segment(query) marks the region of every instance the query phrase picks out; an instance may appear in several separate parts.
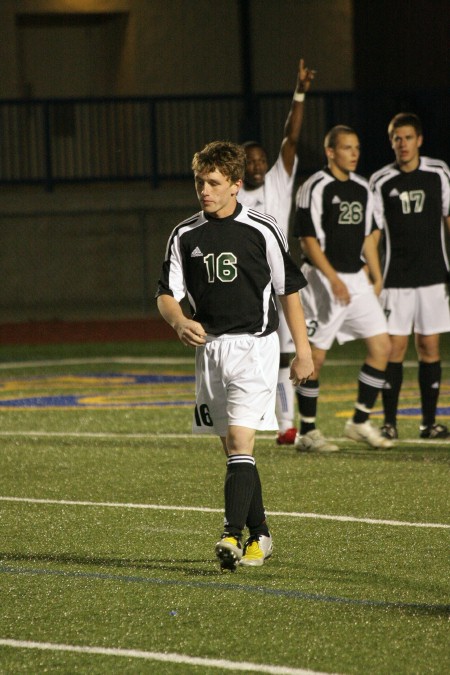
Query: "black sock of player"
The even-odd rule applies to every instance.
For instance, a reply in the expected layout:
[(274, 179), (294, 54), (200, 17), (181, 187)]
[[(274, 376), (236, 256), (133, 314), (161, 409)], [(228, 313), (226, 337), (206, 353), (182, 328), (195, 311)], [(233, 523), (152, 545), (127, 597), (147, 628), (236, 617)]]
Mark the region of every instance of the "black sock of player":
[(258, 470), (255, 464), (254, 469), (255, 481), (253, 494), (249, 509), (246, 523), (251, 536), (261, 535), (269, 536), (269, 530), (266, 521), (265, 512), (262, 495), (262, 488)]
[(385, 381), (385, 371), (381, 371), (370, 366), (364, 363), (360, 370), (358, 378), (358, 397), (354, 412), (353, 421), (358, 424), (367, 421), (372, 410), (379, 392), (382, 388)]
[(425, 426), (433, 425), (435, 422), (437, 405), (440, 391), (441, 375), (441, 361), (431, 363), (419, 362), (418, 378), (421, 397), (422, 415), (422, 424)]
[(254, 458), (250, 455), (229, 455), (227, 462), (227, 470), (224, 487), (225, 503), (225, 530), (228, 534), (240, 538), (248, 516), (248, 513), (254, 490), (255, 483)]
[(403, 364), (399, 363), (389, 362), (385, 373), (386, 379), (382, 391), (382, 399), (384, 411), (384, 423), (393, 425), (395, 428), (397, 425), (397, 418), (398, 404), (403, 378)]
[(296, 393), (300, 417), (300, 434), (303, 435), (316, 428), (315, 423), (316, 418), (319, 392), (319, 380), (310, 380), (296, 387)]

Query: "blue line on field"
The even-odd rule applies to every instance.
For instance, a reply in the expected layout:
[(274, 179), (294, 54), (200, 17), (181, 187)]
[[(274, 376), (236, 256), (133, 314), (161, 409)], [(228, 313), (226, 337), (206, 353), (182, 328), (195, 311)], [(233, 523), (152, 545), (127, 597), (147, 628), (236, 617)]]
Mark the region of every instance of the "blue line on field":
[(16, 399), (0, 400), (0, 408), (102, 408), (110, 409), (117, 408), (162, 407), (178, 407), (187, 406), (192, 407), (196, 404), (194, 400), (148, 401), (139, 402), (129, 401), (116, 403), (108, 400), (106, 396), (101, 397), (103, 400), (99, 402), (99, 396), (95, 396), (96, 400), (95, 404), (90, 397), (85, 395), (81, 396), (69, 395), (64, 396), (45, 396)]
[(128, 575), (115, 575), (106, 573), (70, 572), (62, 570), (53, 570), (16, 568), (0, 565), (0, 573), (32, 575), (57, 576), (68, 578), (96, 579), (126, 583), (140, 583), (167, 586), (180, 586), (203, 589), (221, 589), (235, 592), (239, 591), (272, 596), (339, 604), (359, 606), (378, 607), (388, 609), (405, 609), (450, 614), (450, 604), (439, 604), (396, 602), (338, 597), (309, 593), (293, 589), (276, 589), (259, 586), (246, 586), (234, 583), (225, 583), (190, 581), (168, 580)]

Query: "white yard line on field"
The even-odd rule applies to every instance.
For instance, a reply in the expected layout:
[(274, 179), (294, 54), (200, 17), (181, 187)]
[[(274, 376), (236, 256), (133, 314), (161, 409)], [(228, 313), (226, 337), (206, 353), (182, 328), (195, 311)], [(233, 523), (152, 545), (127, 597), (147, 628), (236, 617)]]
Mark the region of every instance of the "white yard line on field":
[[(145, 439), (149, 440), (164, 439), (191, 439), (194, 437), (192, 433), (144, 433), (86, 432), (69, 431), (59, 432), (54, 431), (14, 430), (0, 430), (0, 437), (27, 437), (60, 438), (65, 437), (101, 439)], [(437, 444), (444, 445), (450, 444), (450, 438), (446, 439), (405, 439), (401, 438), (401, 444), (419, 445), (428, 445), (432, 446)], [(195, 436), (196, 441), (201, 440), (210, 440), (217, 437), (211, 434), (199, 434)], [(257, 438), (263, 440), (273, 440), (276, 435), (265, 433), (258, 433)], [(348, 442), (342, 437), (328, 437), (327, 435), (328, 440), (335, 442), (343, 441)], [(354, 441), (349, 441), (352, 445)]]
[[(141, 509), (167, 511), (174, 511), (212, 513), (223, 513), (223, 509), (204, 507), (130, 503), (101, 502), (97, 502), (82, 500), (64, 500), (7, 496), (0, 496), (0, 501), (9, 502), (51, 505), (72, 506), (80, 506), (104, 508)], [(368, 524), (373, 525), (381, 525), (409, 527), (450, 529), (450, 524), (412, 522), (338, 515), (299, 512), (267, 511), (267, 515), (274, 517), (303, 518), (326, 520), (342, 522), (351, 522)]]
[(264, 673), (275, 675), (325, 675), (327, 674), (304, 669), (258, 664), (247, 662), (235, 662), (223, 659), (214, 659), (188, 656), (184, 654), (155, 652), (140, 650), (75, 645), (7, 639), (0, 639), (0, 646), (21, 649), (32, 649), (52, 651), (112, 656), (116, 657), (135, 658), (153, 661), (174, 663), (209, 668), (220, 668), (224, 670), (242, 671)]
[[(70, 358), (63, 359), (9, 362), (0, 363), (0, 370), (6, 370), (26, 368), (61, 366), (100, 364), (112, 364), (171, 365), (180, 365), (187, 364), (194, 365), (194, 355), (190, 357), (100, 357)], [(361, 364), (361, 359), (330, 359), (326, 361), (326, 365), (335, 367), (342, 366), (355, 366)], [(417, 367), (417, 361), (405, 361), (403, 365), (407, 368)], [(443, 368), (448, 367), (450, 362), (441, 362)]]

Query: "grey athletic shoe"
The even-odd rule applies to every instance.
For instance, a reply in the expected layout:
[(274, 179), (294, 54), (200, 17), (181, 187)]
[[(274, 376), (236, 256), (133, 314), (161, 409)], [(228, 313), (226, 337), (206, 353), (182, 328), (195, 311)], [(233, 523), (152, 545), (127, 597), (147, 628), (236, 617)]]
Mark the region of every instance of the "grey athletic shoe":
[(297, 434), (295, 442), (295, 447), (298, 451), (311, 452), (334, 452), (339, 450), (338, 446), (328, 441), (318, 429), (314, 429), (303, 435)]
[(351, 420), (347, 420), (344, 431), (345, 436), (353, 440), (367, 443), (370, 446), (376, 448), (393, 448), (393, 443), (390, 439), (383, 437), (379, 429), (378, 429), (371, 424), (369, 420), (363, 423), (356, 424)]

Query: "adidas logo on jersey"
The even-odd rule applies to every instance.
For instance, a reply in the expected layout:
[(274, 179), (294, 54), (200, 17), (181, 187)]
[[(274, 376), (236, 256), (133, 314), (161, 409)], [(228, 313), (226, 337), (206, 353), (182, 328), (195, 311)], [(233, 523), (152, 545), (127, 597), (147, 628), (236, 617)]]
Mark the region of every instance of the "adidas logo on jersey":
[(203, 254), (199, 248), (198, 246), (192, 251), (191, 256), (192, 257), (202, 257), (203, 255)]
[(338, 195), (334, 195), (332, 201), (333, 204), (340, 204), (341, 202), (341, 200)]
[(399, 193), (397, 189), (395, 188), (393, 188), (389, 194), (389, 197), (399, 197)]

